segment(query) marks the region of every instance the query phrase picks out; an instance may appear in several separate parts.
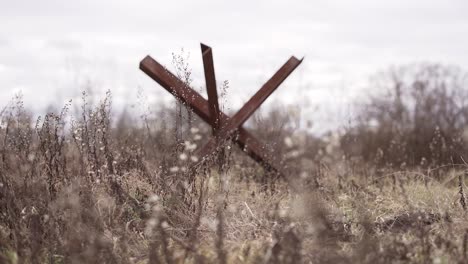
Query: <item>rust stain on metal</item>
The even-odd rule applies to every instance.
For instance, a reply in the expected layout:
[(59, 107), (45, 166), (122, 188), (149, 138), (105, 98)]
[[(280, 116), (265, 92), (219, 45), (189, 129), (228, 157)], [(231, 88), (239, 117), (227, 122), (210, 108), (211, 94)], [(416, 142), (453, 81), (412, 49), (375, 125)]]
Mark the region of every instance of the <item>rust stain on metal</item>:
[[(249, 101), (231, 118), (219, 110), (218, 98), (212, 53), (212, 49), (208, 46), (201, 44), (202, 53), (208, 97), (208, 101), (156, 61), (149, 56), (145, 57), (140, 63), (140, 69), (164, 88), (186, 105), (212, 127), (213, 132), (213, 136), (203, 148), (198, 153), (202, 158), (200, 162), (204, 162), (207, 156), (216, 154), (219, 149), (218, 144), (232, 137), (232, 140), (252, 158), (260, 164), (266, 169), (277, 173), (284, 176), (278, 161), (277, 157), (272, 157), (266, 154), (264, 145), (242, 126), (247, 120), (260, 106), (279, 86), (300, 64), (302, 60), (292, 57), (271, 77)], [(236, 132), (238, 133), (236, 137), (231, 136)]]

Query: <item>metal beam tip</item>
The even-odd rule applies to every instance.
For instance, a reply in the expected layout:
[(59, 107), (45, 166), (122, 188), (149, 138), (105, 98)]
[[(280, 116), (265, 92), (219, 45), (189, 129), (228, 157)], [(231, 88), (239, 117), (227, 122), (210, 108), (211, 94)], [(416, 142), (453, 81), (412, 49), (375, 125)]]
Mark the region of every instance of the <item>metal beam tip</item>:
[(292, 56), (291, 55), (291, 59), (292, 59), (299, 63), (300, 64), (301, 64), (305, 57), (303, 57), (300, 59), (296, 58), (298, 57)]
[(200, 43), (202, 52), (203, 53), (208, 50), (212, 48), (202, 43)]
[(148, 56), (144, 56), (146, 57), (142, 59), (139, 64), (139, 68), (142, 69), (143, 65), (148, 61), (153, 59), (149, 56), (151, 55), (146, 55)]

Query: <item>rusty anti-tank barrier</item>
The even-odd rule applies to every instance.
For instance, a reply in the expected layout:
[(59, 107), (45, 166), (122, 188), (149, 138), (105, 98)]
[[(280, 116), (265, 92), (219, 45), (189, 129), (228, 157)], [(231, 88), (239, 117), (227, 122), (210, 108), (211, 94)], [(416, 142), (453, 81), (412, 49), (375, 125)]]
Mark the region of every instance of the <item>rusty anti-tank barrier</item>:
[[(191, 109), (195, 113), (212, 127), (213, 136), (203, 148), (197, 153), (201, 158), (200, 163), (204, 162), (208, 156), (213, 155), (220, 149), (219, 143), (231, 138), (252, 158), (259, 163), (266, 169), (284, 176), (278, 162), (277, 157), (271, 157), (265, 153), (265, 146), (256, 139), (252, 134), (242, 127), (247, 120), (295, 69), (302, 61), (292, 56), (260, 89), (235, 115), (230, 118), (219, 109), (215, 75), (213, 60), (212, 49), (201, 43), (202, 54), (208, 98), (208, 101), (156, 61), (149, 56), (145, 57), (140, 63), (140, 69), (178, 99)], [(232, 137), (235, 132), (238, 132), (238, 136)]]

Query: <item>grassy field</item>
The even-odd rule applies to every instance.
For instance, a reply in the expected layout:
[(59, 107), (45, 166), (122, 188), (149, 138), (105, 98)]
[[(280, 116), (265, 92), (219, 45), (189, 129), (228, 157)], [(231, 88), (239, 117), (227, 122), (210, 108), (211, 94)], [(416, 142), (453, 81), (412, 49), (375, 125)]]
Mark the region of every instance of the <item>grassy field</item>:
[(336, 140), (325, 140), (319, 144), (299, 133), (285, 129), (253, 132), (267, 133), (260, 138), (278, 143), (271, 148), (282, 158), (287, 176), (280, 178), (267, 172), (246, 157), (230, 143), (224, 146), (225, 162), (213, 161), (191, 175), (189, 167), (199, 159), (194, 154), (211, 132), (190, 117), (180, 115), (180, 121), (160, 119), (151, 120), (142, 114), (142, 122), (111, 118), (111, 94), (97, 105), (88, 104), (85, 93), (79, 114), (70, 114), (69, 104), (55, 114), (48, 114), (35, 122), (23, 107), (19, 97), (2, 111), (0, 133), (0, 263), (468, 263), (468, 230), (464, 189), (464, 166), (402, 168), (379, 167), (361, 160), (344, 157)]

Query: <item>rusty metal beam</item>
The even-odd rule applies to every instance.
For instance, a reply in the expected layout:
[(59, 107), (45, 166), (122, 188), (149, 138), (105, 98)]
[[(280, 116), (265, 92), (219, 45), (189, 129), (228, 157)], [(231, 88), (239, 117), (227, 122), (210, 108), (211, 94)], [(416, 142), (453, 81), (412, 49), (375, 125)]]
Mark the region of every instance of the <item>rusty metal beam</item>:
[[(206, 122), (210, 124), (210, 116), (209, 103), (199, 94), (179, 79), (159, 63), (149, 56), (146, 56), (140, 63), (140, 69), (191, 109), (201, 118)], [(238, 127), (239, 134), (234, 140), (248, 155), (263, 166), (266, 170), (272, 170), (281, 175), (281, 169), (277, 161), (265, 153), (265, 146), (258, 141), (252, 134), (242, 127)], [(227, 123), (229, 117), (220, 111), (220, 120), (222, 124)]]
[[(241, 109), (231, 118), (227, 124), (224, 124), (220, 131), (218, 132), (219, 142), (221, 142), (227, 139), (240, 127), (244, 124), (244, 123), (260, 106), (279, 86), (301, 63), (303, 60), (299, 60), (293, 56), (273, 75)], [(203, 160), (209, 155), (215, 152), (218, 148), (217, 144), (218, 140), (212, 137), (208, 142), (198, 153), (199, 157)]]
[(218, 130), (220, 126), (220, 113), (216, 83), (212, 51), (211, 47), (201, 43), (202, 56), (203, 60), (205, 79), (208, 97), (209, 108), (210, 114), (210, 123), (212, 130), (213, 135), (216, 135)]

